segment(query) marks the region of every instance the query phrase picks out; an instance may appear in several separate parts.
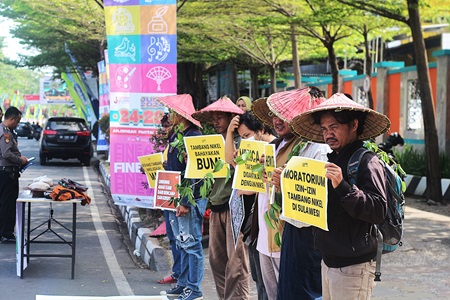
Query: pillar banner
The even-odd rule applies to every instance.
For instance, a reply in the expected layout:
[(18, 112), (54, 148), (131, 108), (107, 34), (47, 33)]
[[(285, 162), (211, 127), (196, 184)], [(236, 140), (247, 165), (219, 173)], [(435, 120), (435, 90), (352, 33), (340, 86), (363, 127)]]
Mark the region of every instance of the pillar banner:
[(140, 165), (138, 157), (154, 153), (149, 139), (156, 131), (164, 112), (164, 107), (155, 99), (163, 96), (176, 94), (177, 88), (177, 78), (176, 65), (177, 61), (176, 10), (176, 0), (154, 0), (150, 1), (142, 0), (104, 0), (106, 28), (108, 47), (108, 64), (110, 99), (110, 156), (111, 192), (116, 205), (130, 205), (149, 208), (153, 208), (153, 189), (145, 189), (141, 183), (147, 179), (140, 171)]
[(293, 219), (311, 225), (318, 227), (324, 230), (328, 231), (327, 218), (327, 178), (324, 176), (326, 171), (325, 166), (326, 162), (309, 158), (294, 156), (289, 161), (281, 175), (282, 205), (282, 215), (287, 218)]
[(208, 135), (188, 137), (184, 137), (184, 142), (186, 147), (187, 157), (187, 165), (185, 173), (185, 178), (203, 178), (208, 173), (212, 173), (214, 178), (226, 178), (227, 174), (229, 171), (229, 164), (225, 164), (221, 170), (214, 172), (214, 167), (217, 160), (221, 159), (225, 162), (225, 140), (221, 134), (214, 134), (212, 135)]
[[(110, 108), (109, 97), (109, 88), (107, 72), (106, 67), (106, 63), (104, 60), (97, 63), (99, 72), (99, 116), (100, 118), (105, 115), (109, 113)], [(108, 150), (108, 143), (105, 135), (102, 131), (99, 125), (98, 132), (97, 147), (97, 151), (104, 151)]]
[(266, 193), (266, 186), (263, 181), (262, 176), (256, 172), (252, 171), (253, 167), (260, 163), (260, 158), (264, 153), (265, 146), (266, 142), (260, 141), (248, 140), (242, 139), (240, 145), (240, 147), (238, 151), (238, 155), (242, 155), (248, 152), (248, 157), (246, 162), (242, 164), (236, 165), (235, 173), (234, 174), (232, 187), (236, 189), (249, 191)]

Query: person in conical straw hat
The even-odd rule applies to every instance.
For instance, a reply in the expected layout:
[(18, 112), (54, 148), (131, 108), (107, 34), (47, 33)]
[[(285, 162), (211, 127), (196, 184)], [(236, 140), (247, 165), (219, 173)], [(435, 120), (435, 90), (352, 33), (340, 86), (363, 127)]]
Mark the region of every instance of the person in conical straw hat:
[[(269, 209), (269, 198), (267, 194), (260, 193), (258, 199), (258, 218), (259, 230), (257, 244), (265, 286), (270, 299), (274, 298), (281, 299), (310, 299), (321, 298), (321, 279), (320, 268), (321, 256), (320, 252), (314, 249), (312, 229), (310, 225), (288, 218), (283, 218), (286, 222), (283, 229), (281, 251), (274, 246), (274, 230), (268, 227), (264, 219), (264, 213)], [(280, 174), (295, 146), (299, 145), (300, 151), (294, 155), (304, 156), (320, 160), (326, 160), (326, 155), (329, 149), (326, 145), (308, 142), (304, 142), (292, 133), (289, 124), (294, 117), (312, 108), (316, 107), (325, 100), (322, 92), (317, 87), (309, 86), (304, 88), (276, 93), (267, 98), (258, 99), (253, 103), (252, 110), (257, 117), (274, 129), (279, 136), (274, 142), (276, 146), (276, 167), (272, 183), (279, 188)]]
[[(291, 123), (292, 130), (305, 139), (328, 144), (333, 151), (328, 156), (328, 162), (325, 166), (326, 172), (328, 195), (327, 217), (329, 232), (315, 227), (314, 238), (314, 245), (322, 252), (322, 281), (323, 299), (370, 299), (375, 285), (375, 276), (376, 264), (374, 260), (377, 253), (377, 239), (372, 225), (384, 222), (387, 207), (384, 166), (375, 153), (369, 151), (363, 154), (363, 140), (373, 138), (388, 131), (390, 126), (390, 121), (386, 116), (356, 103), (341, 93), (337, 93), (315, 108), (294, 118)], [(349, 162), (353, 154), (358, 155), (359, 159), (356, 184), (351, 184), (347, 172)]]
[[(233, 238), (229, 208), (229, 202), (232, 190), (232, 178), (234, 174), (234, 169), (230, 167), (231, 178), (227, 181), (226, 178), (217, 178), (210, 193), (209, 198), (211, 205), (209, 251), (209, 260), (219, 299), (249, 299), (249, 269), (247, 249), (243, 241), (243, 234), (240, 233), (235, 247)], [(194, 118), (202, 122), (213, 124), (217, 134), (222, 134), (226, 140), (227, 130), (231, 120), (236, 115), (243, 114), (243, 111), (227, 97), (223, 96), (215, 102), (193, 114)], [(233, 136), (233, 142), (239, 144), (239, 135)]]
[[(182, 198), (180, 204), (176, 208), (176, 212), (170, 211), (165, 211), (167, 232), (169, 237), (170, 232), (172, 232), (176, 245), (175, 249), (180, 253), (173, 253), (175, 261), (178, 254), (180, 259), (179, 272), (176, 286), (166, 291), (166, 295), (171, 296), (189, 295), (190, 299), (203, 299), (201, 287), (204, 271), (204, 259), (202, 245), (202, 233), (203, 217), (206, 209), (207, 199), (200, 196), (200, 187), (198, 184), (193, 187), (193, 193), (195, 201), (195, 205), (191, 204), (187, 197)], [(182, 177), (186, 168), (186, 164), (184, 160), (180, 161), (178, 157), (179, 149), (170, 145), (180, 133), (183, 136), (199, 136), (201, 133), (198, 128), (202, 125), (195, 119), (191, 116), (195, 111), (191, 95), (185, 94), (180, 95), (167, 96), (156, 99), (171, 110), (170, 117), (174, 130), (169, 139), (169, 146), (166, 167), (166, 171), (181, 171)], [(189, 236), (189, 242), (185, 241), (185, 236)]]

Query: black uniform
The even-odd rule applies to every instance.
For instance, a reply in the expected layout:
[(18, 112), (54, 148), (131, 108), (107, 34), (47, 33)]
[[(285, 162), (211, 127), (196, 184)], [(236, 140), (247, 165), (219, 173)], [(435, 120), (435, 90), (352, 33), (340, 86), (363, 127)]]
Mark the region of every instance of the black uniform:
[(2, 123), (0, 125), (0, 236), (2, 240), (14, 238), (14, 234), (16, 202), (19, 190), (19, 182), (18, 180), (20, 176), (19, 170), (21, 165), (21, 154), (18, 149), (17, 142), (12, 131)]

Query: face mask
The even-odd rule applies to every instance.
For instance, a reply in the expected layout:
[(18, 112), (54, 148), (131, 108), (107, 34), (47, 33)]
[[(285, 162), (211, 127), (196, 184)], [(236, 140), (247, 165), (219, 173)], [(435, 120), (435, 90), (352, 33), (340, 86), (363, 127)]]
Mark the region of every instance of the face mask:
[(255, 137), (254, 136), (250, 137), (244, 140), (248, 140), (246, 141), (251, 140), (255, 140)]

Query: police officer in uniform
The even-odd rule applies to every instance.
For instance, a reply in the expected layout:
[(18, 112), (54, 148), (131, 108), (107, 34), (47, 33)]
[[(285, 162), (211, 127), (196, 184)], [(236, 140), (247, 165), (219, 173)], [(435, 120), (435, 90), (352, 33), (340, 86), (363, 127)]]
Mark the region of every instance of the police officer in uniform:
[(18, 148), (17, 141), (14, 137), (13, 131), (21, 120), (22, 114), (16, 107), (10, 107), (5, 111), (4, 120), (0, 125), (0, 238), (2, 243), (15, 243), (15, 238), (14, 234), (16, 201), (18, 197), (19, 187), (20, 167), (28, 163), (28, 159), (24, 156), (22, 156)]

